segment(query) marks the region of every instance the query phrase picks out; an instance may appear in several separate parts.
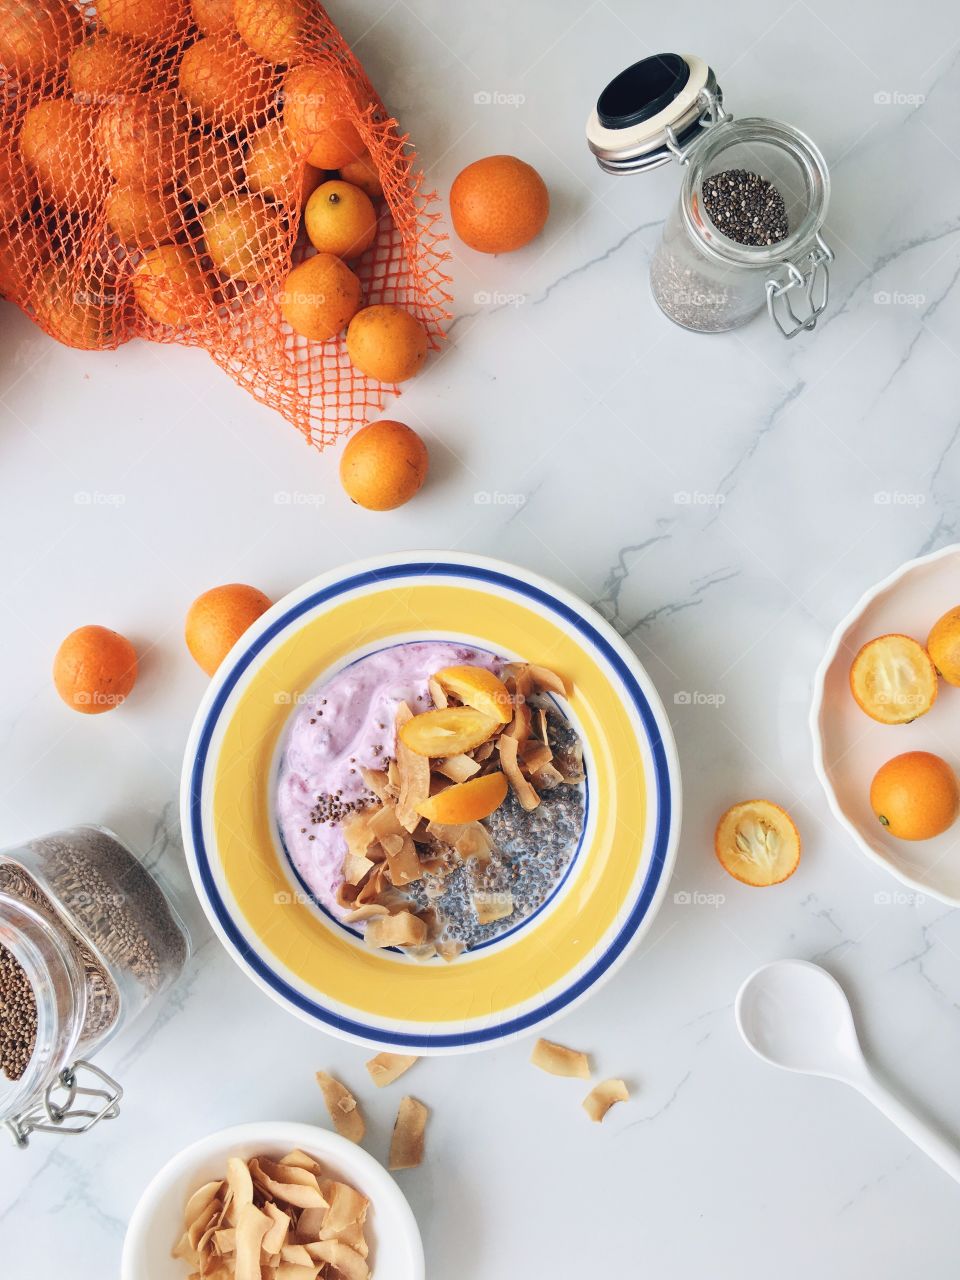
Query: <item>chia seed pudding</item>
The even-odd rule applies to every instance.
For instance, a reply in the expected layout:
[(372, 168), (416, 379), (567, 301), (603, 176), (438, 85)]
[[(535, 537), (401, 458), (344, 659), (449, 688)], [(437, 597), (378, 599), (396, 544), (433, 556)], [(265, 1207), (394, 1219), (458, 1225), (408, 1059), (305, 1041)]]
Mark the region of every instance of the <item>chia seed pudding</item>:
[[(377, 812), (383, 802), (382, 781), (396, 773), (398, 750), (397, 715), (407, 709), (416, 717), (436, 709), (434, 676), (446, 669), (472, 667), (511, 683), (511, 664), (488, 652), (447, 642), (419, 641), (396, 645), (362, 657), (306, 696), (293, 717), (283, 744), (276, 791), (277, 818), (282, 843), (300, 879), (314, 898), (336, 919), (366, 934), (370, 921), (357, 919), (352, 897), (345, 898), (345, 859), (356, 852), (346, 837), (351, 824)], [(534, 796), (535, 807), (524, 807), (514, 787), (482, 822), (490, 848), (486, 857), (459, 855), (454, 839), (464, 826), (413, 820), (406, 831), (391, 837), (417, 856), (413, 881), (390, 884), (391, 911), (402, 909), (429, 921), (429, 942), (456, 952), (488, 943), (538, 911), (560, 883), (579, 844), (584, 821), (585, 799), (577, 736), (553, 700), (538, 691), (523, 700), (550, 748), (533, 737), (525, 745), (563, 766), (555, 770)], [(479, 780), (499, 770), (492, 739), (482, 764), (468, 760), (469, 772)], [(503, 906), (488, 923), (478, 919), (477, 900)], [(452, 785), (434, 772), (427, 794)], [(463, 765), (466, 755), (451, 753)]]

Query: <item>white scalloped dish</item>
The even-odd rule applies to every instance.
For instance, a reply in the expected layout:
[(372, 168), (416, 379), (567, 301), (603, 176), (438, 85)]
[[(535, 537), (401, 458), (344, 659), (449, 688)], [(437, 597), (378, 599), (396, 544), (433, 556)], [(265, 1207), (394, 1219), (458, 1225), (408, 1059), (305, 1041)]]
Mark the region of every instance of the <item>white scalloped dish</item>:
[(849, 667), (859, 648), (870, 639), (889, 632), (908, 634), (924, 644), (931, 627), (943, 613), (960, 602), (960, 545), (953, 545), (907, 563), (867, 592), (835, 630), (816, 675), (810, 721), (814, 750), (814, 765), (834, 814), (868, 859), (892, 872), (907, 887), (960, 907), (960, 821), (941, 836), (925, 841), (902, 841), (887, 834), (870, 809), (868, 792), (875, 771), (888, 759), (905, 751), (926, 750), (942, 756), (955, 769), (960, 769), (960, 689), (940, 681), (937, 700), (930, 711), (909, 724), (888, 726), (873, 721), (856, 705), (849, 688)]

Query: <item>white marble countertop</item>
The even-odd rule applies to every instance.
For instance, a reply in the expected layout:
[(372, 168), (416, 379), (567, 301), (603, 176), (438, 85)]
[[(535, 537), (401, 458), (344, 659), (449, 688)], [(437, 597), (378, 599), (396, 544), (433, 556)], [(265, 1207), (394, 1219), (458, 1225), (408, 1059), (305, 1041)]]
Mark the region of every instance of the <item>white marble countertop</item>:
[[(954, 540), (960, 513), (960, 213), (960, 36), (954, 4), (778, 3), (689, 4), (665, 11), (617, 0), (486, 6), (362, 0), (333, 7), (386, 101), (415, 137), (432, 180), (443, 193), (464, 163), (494, 151), (517, 152), (542, 170), (554, 200), (547, 234), (524, 252), (497, 260), (456, 249), (456, 315), (451, 345), (404, 394), (395, 412), (429, 439), (434, 475), (420, 498), (387, 518), (352, 508), (337, 488), (335, 455), (310, 453), (293, 430), (236, 389), (202, 354), (136, 344), (99, 356), (58, 348), (7, 304), (0, 305), (0, 551), (4, 637), (0, 700), (0, 838), (5, 843), (76, 821), (106, 821), (183, 883), (175, 800), (183, 741), (205, 681), (182, 646), (182, 617), (193, 596), (216, 582), (248, 580), (274, 596), (343, 561), (397, 547), (455, 547), (509, 558), (554, 578), (600, 607), (644, 660), (672, 715), (686, 783), (682, 842), (671, 894), (642, 947), (612, 983), (556, 1027), (557, 1038), (593, 1051), (600, 1071), (629, 1078), (635, 1097), (596, 1128), (580, 1112), (579, 1091), (527, 1067), (528, 1045), (417, 1066), (416, 1092), (432, 1107), (427, 1165), (400, 1177), (423, 1227), (431, 1277), (477, 1280), (534, 1275), (758, 1276), (955, 1274), (958, 1189), (868, 1106), (836, 1084), (774, 1072), (741, 1047), (731, 1010), (738, 983), (760, 961), (790, 955), (821, 960), (847, 985), (875, 1061), (952, 1133), (960, 1132), (960, 916), (935, 902), (888, 895), (899, 886), (860, 857), (831, 819), (813, 773), (806, 721), (812, 673), (831, 629), (865, 587), (911, 556)], [(605, 80), (633, 59), (666, 48), (699, 51), (716, 69), (732, 111), (794, 121), (823, 146), (835, 184), (828, 229), (838, 251), (829, 317), (816, 334), (787, 345), (762, 320), (731, 336), (692, 337), (663, 320), (648, 297), (647, 262), (678, 184), (675, 170), (620, 180), (601, 174), (582, 142), (585, 114)], [(153, 1170), (179, 1147), (224, 1124), (272, 1117), (325, 1122), (313, 1072), (323, 1066), (361, 1085), (365, 1053), (301, 1025), (252, 987), (212, 938), (193, 906), (197, 955), (171, 1002), (102, 1055), (128, 1090), (121, 1119), (82, 1138), (0, 1150), (0, 1252), (5, 1277), (115, 1276), (126, 1219)], [(806, 842), (801, 868), (786, 885), (760, 893), (727, 879), (711, 853), (717, 812), (748, 794), (770, 795), (793, 810)], [(90, 620), (127, 632), (144, 655), (140, 685), (122, 714), (78, 718), (56, 700), (48, 667), (61, 636)], [(383, 1156), (395, 1096), (370, 1098), (371, 1150)]]

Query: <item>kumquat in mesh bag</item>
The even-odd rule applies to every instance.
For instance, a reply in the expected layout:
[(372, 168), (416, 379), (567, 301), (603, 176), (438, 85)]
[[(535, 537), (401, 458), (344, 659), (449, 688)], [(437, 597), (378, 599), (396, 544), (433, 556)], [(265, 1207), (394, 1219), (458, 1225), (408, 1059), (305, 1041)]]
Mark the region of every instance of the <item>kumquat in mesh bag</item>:
[[(62, 0), (0, 0), (0, 291), (61, 343), (89, 350), (113, 349), (134, 337), (199, 346), (257, 399), (279, 411), (319, 449), (367, 418), (440, 340), (450, 298), (439, 221), (410, 147), (325, 11), (311, 0), (106, 0), (84, 5)], [(348, 342), (345, 327), (360, 312)]]

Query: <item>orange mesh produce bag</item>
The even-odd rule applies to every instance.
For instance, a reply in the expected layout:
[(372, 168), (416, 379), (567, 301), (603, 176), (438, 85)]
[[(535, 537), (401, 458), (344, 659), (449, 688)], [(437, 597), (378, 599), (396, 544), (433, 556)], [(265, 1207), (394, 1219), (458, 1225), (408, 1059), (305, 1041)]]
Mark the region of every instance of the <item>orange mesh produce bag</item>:
[(0, 0), (0, 72), (5, 82), (0, 122), (0, 290), (60, 342), (86, 349), (113, 349), (135, 336), (202, 347), (257, 399), (276, 409), (319, 448), (371, 415), (394, 389), (366, 378), (350, 365), (342, 335), (322, 343), (292, 332), (281, 316), (280, 292), (291, 265), (313, 251), (299, 232), (304, 194), (330, 171), (367, 156), (382, 190), (376, 239), (360, 259), (349, 264), (362, 281), (363, 305), (387, 303), (406, 307), (422, 321), (436, 347), (449, 300), (438, 218), (411, 149), (325, 11), (311, 0), (104, 0), (80, 6), (65, 0)]

